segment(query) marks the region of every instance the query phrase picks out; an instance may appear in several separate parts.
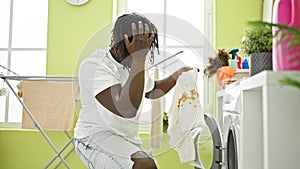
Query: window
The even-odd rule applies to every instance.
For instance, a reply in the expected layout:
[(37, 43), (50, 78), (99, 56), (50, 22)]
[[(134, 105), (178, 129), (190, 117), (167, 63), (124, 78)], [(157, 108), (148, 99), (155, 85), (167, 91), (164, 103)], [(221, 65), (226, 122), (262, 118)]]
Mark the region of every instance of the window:
[(273, 5), (274, 1), (272, 0), (264, 0), (263, 3), (263, 21), (268, 22), (272, 22), (273, 9)]
[[(5, 75), (18, 76), (16, 75), (27, 76), (46, 75), (46, 58), (47, 36), (48, 10), (48, 0), (1, 0), (0, 3), (0, 58), (0, 73)], [(15, 127), (20, 125), (22, 118), (22, 106), (11, 92), (10, 90), (6, 96), (0, 96), (0, 127)], [(10, 81), (10, 83), (15, 90), (18, 91), (16, 86), (20, 81)], [(0, 85), (6, 85), (1, 78)]]
[[(155, 64), (169, 57), (178, 52), (185, 51), (174, 58), (169, 59), (160, 65), (160, 77), (162, 78), (168, 75), (185, 65), (199, 68), (203, 73), (204, 66), (207, 62), (207, 57), (213, 55), (214, 49), (213, 41), (214, 37), (214, 18), (213, 14), (214, 6), (214, 1), (202, 0), (185, 1), (175, 0), (153, 0), (141, 3), (139, 0), (132, 0), (122, 1), (115, 0), (118, 4), (118, 12), (115, 13), (114, 18), (115, 18), (123, 13), (127, 13), (136, 12), (144, 15), (154, 23), (158, 29), (160, 50), (160, 54), (159, 57), (155, 57)], [(168, 111), (171, 105), (173, 91), (170, 91), (163, 99), (163, 110)], [(203, 87), (203, 79), (200, 73), (198, 79), (198, 88), (200, 97), (202, 100), (202, 107), (204, 103), (203, 99), (205, 94)], [(143, 107), (143, 112), (147, 112), (150, 111), (150, 101), (145, 100)], [(150, 122), (150, 113), (142, 113), (142, 121)]]

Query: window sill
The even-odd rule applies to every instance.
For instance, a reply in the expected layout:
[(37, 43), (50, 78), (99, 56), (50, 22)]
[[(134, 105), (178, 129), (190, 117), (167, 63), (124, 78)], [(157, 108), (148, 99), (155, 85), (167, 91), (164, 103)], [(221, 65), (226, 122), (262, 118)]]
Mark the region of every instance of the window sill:
[(0, 122), (0, 130), (21, 130), (22, 129), (21, 124), (22, 123), (14, 122), (9, 122), (11, 123), (4, 122)]
[[(10, 130), (23, 131), (40, 131), (37, 129), (24, 129), (22, 128), (22, 124), (20, 123), (14, 122), (16, 123), (8, 123), (0, 122), (0, 132), (1, 130), (5, 130), (12, 131)], [(140, 124), (139, 131), (140, 134), (149, 134), (151, 130), (151, 125), (148, 123), (144, 123), (146, 124)]]

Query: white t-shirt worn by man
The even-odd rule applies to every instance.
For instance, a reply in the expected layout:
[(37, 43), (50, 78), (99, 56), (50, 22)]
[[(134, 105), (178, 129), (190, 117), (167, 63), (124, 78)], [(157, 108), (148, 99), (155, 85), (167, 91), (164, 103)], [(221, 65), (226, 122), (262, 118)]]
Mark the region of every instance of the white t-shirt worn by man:
[[(108, 131), (118, 135), (129, 141), (139, 144), (142, 143), (138, 134), (139, 126), (140, 107), (136, 116), (132, 118), (124, 118), (117, 115), (111, 112), (99, 103), (95, 97), (99, 93), (107, 88), (117, 84), (121, 84), (123, 86), (126, 82), (129, 76), (129, 71), (122, 65), (115, 60), (110, 53), (108, 48), (104, 50), (99, 50), (95, 51), (92, 55), (88, 57), (80, 64), (79, 71), (79, 76), (80, 96), (82, 107), (79, 114), (79, 117), (74, 130), (74, 137), (78, 139), (93, 135), (98, 132), (104, 131)], [(150, 77), (149, 79), (148, 71), (145, 71), (145, 88), (144, 92), (149, 91), (153, 88), (154, 84)]]

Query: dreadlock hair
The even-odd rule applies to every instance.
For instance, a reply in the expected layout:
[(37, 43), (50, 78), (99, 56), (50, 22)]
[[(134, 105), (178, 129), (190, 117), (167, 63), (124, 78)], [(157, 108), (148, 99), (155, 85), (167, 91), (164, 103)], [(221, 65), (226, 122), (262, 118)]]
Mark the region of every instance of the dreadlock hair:
[(125, 44), (124, 35), (127, 34), (128, 36), (129, 42), (132, 42), (133, 39), (131, 25), (134, 22), (137, 26), (139, 21), (140, 21), (145, 24), (146, 23), (149, 27), (149, 38), (151, 35), (152, 30), (154, 33), (154, 39), (150, 47), (151, 54), (150, 57), (150, 62), (153, 63), (154, 61), (154, 52), (156, 47), (158, 51), (159, 54), (159, 50), (158, 39), (157, 30), (154, 24), (150, 22), (147, 18), (140, 14), (134, 13), (130, 13), (132, 14), (125, 14), (119, 17), (115, 23), (114, 27), (112, 31), (112, 35), (111, 42), (110, 46), (112, 51), (117, 55), (116, 58), (118, 62), (124, 61), (123, 62), (123, 63), (126, 69), (130, 68), (131, 63), (131, 59), (126, 58), (130, 55), (125, 46)]

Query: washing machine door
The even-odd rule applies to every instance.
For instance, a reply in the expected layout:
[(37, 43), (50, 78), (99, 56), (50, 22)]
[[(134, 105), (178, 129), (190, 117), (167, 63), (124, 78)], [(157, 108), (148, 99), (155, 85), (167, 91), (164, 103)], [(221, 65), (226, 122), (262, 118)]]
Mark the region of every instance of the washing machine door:
[[(204, 117), (206, 124), (209, 129), (211, 133), (213, 148), (213, 158), (211, 164), (210, 169), (222, 169), (223, 161), (223, 143), (222, 138), (221, 131), (216, 119), (209, 113), (204, 113)], [(200, 167), (195, 167), (195, 169), (202, 169), (204, 168), (201, 162), (198, 146), (198, 142), (197, 142), (199, 135), (200, 137), (201, 131), (196, 137), (194, 140), (194, 143), (196, 151), (196, 160), (199, 164)]]
[(236, 128), (234, 126), (230, 126), (227, 134), (226, 149), (226, 161), (225, 163), (227, 167), (227, 169), (238, 169), (238, 158), (237, 135)]

